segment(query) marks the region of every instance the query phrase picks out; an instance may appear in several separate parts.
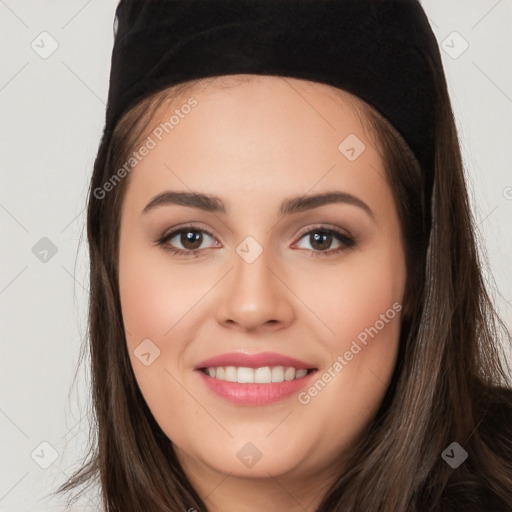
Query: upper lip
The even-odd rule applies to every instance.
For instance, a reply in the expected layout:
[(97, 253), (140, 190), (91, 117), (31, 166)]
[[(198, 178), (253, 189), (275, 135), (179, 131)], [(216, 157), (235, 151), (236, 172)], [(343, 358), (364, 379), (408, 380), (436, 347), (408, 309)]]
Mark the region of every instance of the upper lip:
[(277, 366), (292, 367), (298, 369), (313, 369), (314, 366), (294, 358), (273, 352), (263, 352), (251, 354), (240, 352), (233, 352), (218, 355), (203, 361), (196, 365), (195, 369), (230, 366), (256, 368), (271, 366)]

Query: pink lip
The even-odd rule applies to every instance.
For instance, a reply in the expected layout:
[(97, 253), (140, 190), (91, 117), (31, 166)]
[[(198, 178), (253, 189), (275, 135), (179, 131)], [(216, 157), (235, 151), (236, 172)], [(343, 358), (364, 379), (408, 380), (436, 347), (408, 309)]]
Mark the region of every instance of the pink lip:
[(312, 371), (302, 378), (276, 383), (254, 384), (256, 383), (238, 383), (225, 381), (213, 378), (199, 369), (197, 372), (202, 380), (209, 389), (224, 399), (236, 405), (251, 406), (259, 406), (273, 403), (298, 393), (301, 389), (308, 385), (311, 385), (312, 379), (316, 376), (317, 370)]
[(216, 356), (203, 361), (196, 365), (195, 369), (214, 367), (236, 366), (240, 367), (257, 368), (269, 366), (276, 366), (293, 367), (297, 369), (313, 369), (314, 366), (293, 358), (276, 353), (270, 352), (264, 352), (253, 354), (249, 354), (241, 352), (234, 352), (232, 353), (227, 353)]
[[(195, 369), (206, 386), (212, 391), (226, 400), (237, 405), (246, 405), (251, 406), (266, 405), (278, 401), (298, 392), (310, 382), (317, 369), (312, 365), (294, 358), (271, 352), (264, 352), (253, 354), (249, 354), (241, 352), (225, 353), (208, 359), (196, 365)], [(267, 383), (263, 384), (230, 382), (217, 379), (211, 377), (201, 370), (202, 368), (223, 367), (227, 366), (255, 368), (279, 366), (313, 370), (304, 377), (290, 381), (285, 381), (278, 383)]]

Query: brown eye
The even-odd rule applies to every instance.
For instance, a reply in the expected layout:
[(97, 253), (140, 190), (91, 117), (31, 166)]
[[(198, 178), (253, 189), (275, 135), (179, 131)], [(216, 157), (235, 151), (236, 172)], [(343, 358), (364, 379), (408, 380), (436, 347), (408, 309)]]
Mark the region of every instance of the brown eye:
[[(183, 256), (197, 256), (200, 252), (210, 247), (201, 248), (205, 239), (205, 235), (214, 240), (213, 236), (208, 232), (193, 226), (188, 227), (186, 226), (174, 230), (157, 240), (157, 244), (173, 254)], [(351, 237), (337, 230), (331, 228), (319, 227), (311, 230), (303, 234), (300, 239), (307, 239), (312, 249), (304, 248), (311, 252), (313, 256), (328, 256), (337, 254), (350, 248), (355, 245), (355, 240)], [(336, 239), (339, 245), (336, 249), (329, 250), (333, 243)], [(177, 247), (177, 244), (181, 244), (181, 248)]]
[(316, 232), (309, 235), (309, 240), (313, 248), (317, 250), (323, 251), (329, 249), (332, 243), (333, 239), (333, 235), (326, 232)]
[[(173, 254), (182, 255), (195, 255), (203, 250), (205, 250), (209, 247), (203, 248), (200, 247), (205, 241), (205, 236), (213, 239), (212, 235), (206, 231), (193, 226), (189, 227), (185, 226), (164, 235), (157, 241), (157, 244)], [(178, 248), (180, 244), (182, 248)]]
[[(310, 250), (314, 256), (327, 256), (339, 253), (355, 245), (354, 239), (347, 235), (339, 231), (329, 228), (318, 227), (305, 233), (301, 237), (301, 239), (306, 239), (309, 243), (312, 249), (305, 248), (306, 250)], [(339, 247), (332, 250), (329, 250), (332, 245), (334, 240), (338, 240)]]
[(201, 231), (186, 229), (188, 230), (181, 231), (180, 239), (180, 243), (184, 246), (185, 249), (191, 250), (195, 250), (201, 246), (203, 239), (203, 235), (202, 237)]

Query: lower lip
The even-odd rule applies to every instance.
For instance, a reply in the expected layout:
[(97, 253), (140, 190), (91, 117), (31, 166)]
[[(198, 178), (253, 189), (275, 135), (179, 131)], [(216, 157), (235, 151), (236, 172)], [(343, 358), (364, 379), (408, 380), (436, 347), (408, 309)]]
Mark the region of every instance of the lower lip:
[(303, 388), (310, 382), (316, 371), (315, 369), (302, 378), (276, 383), (254, 384), (256, 383), (240, 383), (225, 381), (211, 377), (201, 370), (197, 370), (207, 387), (216, 394), (230, 402), (238, 405), (259, 406), (277, 402), (299, 392)]

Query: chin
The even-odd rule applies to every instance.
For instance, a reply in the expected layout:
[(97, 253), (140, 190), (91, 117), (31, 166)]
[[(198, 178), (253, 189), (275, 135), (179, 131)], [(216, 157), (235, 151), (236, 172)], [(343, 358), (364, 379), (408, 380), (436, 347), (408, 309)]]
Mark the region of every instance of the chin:
[(282, 439), (272, 442), (260, 435), (253, 437), (254, 441), (250, 441), (251, 437), (247, 435), (244, 440), (238, 438), (216, 443), (215, 450), (213, 446), (201, 447), (196, 446), (191, 450), (187, 450), (186, 459), (195, 458), (195, 464), (200, 463), (217, 472), (240, 478), (265, 478), (283, 476), (290, 473), (296, 473), (300, 470), (305, 469), (303, 462), (306, 458), (306, 453), (301, 454), (293, 444), (283, 446)]

